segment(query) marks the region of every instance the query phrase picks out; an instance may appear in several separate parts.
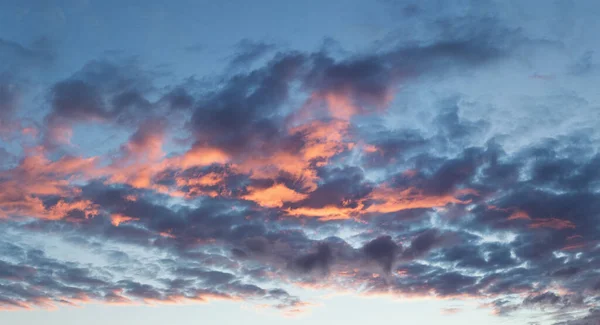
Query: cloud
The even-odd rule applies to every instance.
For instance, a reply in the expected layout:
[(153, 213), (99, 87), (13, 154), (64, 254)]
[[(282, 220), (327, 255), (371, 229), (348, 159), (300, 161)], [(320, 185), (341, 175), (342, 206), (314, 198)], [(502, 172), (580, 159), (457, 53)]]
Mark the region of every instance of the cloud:
[(47, 38), (40, 38), (31, 44), (31, 46), (25, 46), (17, 42), (5, 39), (0, 39), (0, 56), (2, 63), (0, 66), (0, 70), (4, 73), (15, 73), (17, 72), (16, 68), (23, 68), (38, 67), (51, 64), (55, 59), (56, 55), (53, 49), (53, 45)]
[(253, 41), (248, 39), (242, 39), (235, 45), (236, 51), (235, 55), (230, 59), (229, 63), (231, 68), (235, 69), (244, 68), (251, 64), (276, 48), (274, 44)]
[(23, 127), (20, 120), (17, 115), (25, 95), (30, 95), (29, 92), (33, 85), (40, 82), (40, 75), (53, 65), (56, 59), (56, 55), (54, 51), (54, 45), (48, 39), (44, 38), (39, 39), (28, 46), (20, 43), (5, 39), (0, 39), (0, 136), (5, 136), (19, 131)]
[(16, 110), (16, 106), (18, 98), (18, 89), (16, 85), (9, 82), (2, 82), (0, 85), (0, 117), (4, 121), (8, 120), (14, 112)]
[(390, 272), (395, 259), (397, 254), (402, 248), (390, 239), (392, 238), (388, 236), (384, 236), (375, 239), (364, 245), (363, 250), (368, 258), (378, 262), (382, 267), (385, 272)]

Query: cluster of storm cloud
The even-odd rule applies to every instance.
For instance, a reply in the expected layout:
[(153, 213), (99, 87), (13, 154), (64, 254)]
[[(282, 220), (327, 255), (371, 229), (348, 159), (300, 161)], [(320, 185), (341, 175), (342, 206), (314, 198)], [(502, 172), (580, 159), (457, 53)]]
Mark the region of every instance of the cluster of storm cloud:
[[(600, 157), (584, 129), (544, 140), (507, 154), (495, 135), (487, 135), (488, 122), (461, 116), (456, 100), (442, 100), (428, 131), (384, 126), (385, 115), (402, 85), (429, 75), (441, 76), (454, 69), (473, 70), (503, 60), (528, 40), (517, 31), (484, 24), (480, 29), (424, 44), (404, 45), (374, 54), (337, 58), (325, 51), (310, 53), (283, 51), (250, 67), (213, 80), (189, 80), (181, 85), (158, 87), (134, 62), (92, 61), (70, 77), (48, 88), (43, 118), (26, 118), (19, 105), (20, 83), (13, 74), (4, 74), (0, 88), (1, 136), (20, 142), (22, 151), (0, 171), (0, 227), (7, 236), (0, 239), (0, 306), (4, 309), (46, 307), (90, 301), (120, 304), (143, 303), (176, 303), (225, 299), (264, 303), (289, 312), (301, 310), (311, 302), (289, 293), (295, 288), (332, 290), (369, 295), (477, 299), (501, 316), (525, 309), (536, 309), (555, 314), (558, 320), (583, 315), (568, 324), (584, 324), (598, 318), (599, 269)], [(71, 144), (78, 125), (94, 125), (106, 133), (129, 130), (130, 138), (105, 153), (91, 155)], [(60, 238), (70, 245), (87, 249), (110, 262), (102, 265), (57, 258), (26, 241), (32, 236)], [(39, 50), (4, 41), (0, 50), (29, 63), (52, 59)], [(235, 60), (240, 65), (256, 56), (243, 53)], [(472, 144), (487, 136), (484, 145)]]

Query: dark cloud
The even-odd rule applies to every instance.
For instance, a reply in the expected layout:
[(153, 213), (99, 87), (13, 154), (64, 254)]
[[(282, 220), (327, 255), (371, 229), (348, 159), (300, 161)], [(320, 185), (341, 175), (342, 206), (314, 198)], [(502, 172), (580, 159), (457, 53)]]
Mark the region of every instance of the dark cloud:
[(81, 80), (68, 80), (55, 85), (52, 90), (52, 105), (54, 109), (55, 116), (63, 117), (75, 120), (96, 119), (103, 119), (109, 116), (109, 112), (104, 103), (100, 91), (93, 86)]
[(382, 236), (371, 241), (365, 244), (362, 248), (367, 258), (375, 261), (380, 264), (385, 272), (390, 272), (397, 255), (401, 250), (401, 246), (400, 246), (392, 240), (390, 236)]
[(337, 62), (334, 59), (322, 54), (317, 54), (312, 57), (313, 65), (308, 73), (304, 82), (309, 89), (314, 89), (323, 93), (348, 94), (354, 98), (351, 98), (363, 107), (382, 107), (388, 99), (396, 82), (395, 71), (384, 58), (376, 56), (370, 56), (344, 61)]
[(185, 110), (190, 109), (193, 105), (195, 101), (194, 97), (190, 94), (188, 92), (185, 88), (181, 87), (177, 87), (166, 94), (161, 99), (166, 102), (173, 110)]
[(360, 200), (366, 197), (372, 190), (372, 184), (365, 180), (363, 172), (360, 168), (352, 167), (336, 168), (322, 172), (321, 178), (323, 182), (317, 189), (311, 192), (306, 199), (290, 204), (291, 207), (301, 207), (322, 208), (328, 206), (332, 206), (355, 208)]
[(331, 264), (333, 256), (331, 248), (327, 244), (323, 243), (317, 246), (316, 252), (301, 256), (294, 261), (294, 267), (298, 269), (303, 272), (309, 272), (315, 269), (320, 269), (322, 272), (327, 273)]
[(199, 143), (212, 145), (233, 152), (239, 151), (243, 148), (250, 151), (254, 148), (264, 147), (269, 148), (266, 144), (277, 140), (281, 131), (276, 114), (277, 110), (288, 98), (289, 85), (297, 73), (304, 60), (303, 56), (299, 55), (276, 56), (266, 67), (244, 75), (237, 75), (231, 78), (227, 85), (214, 94), (201, 101), (195, 110), (192, 119), (192, 126)]
[(53, 109), (48, 117), (50, 123), (56, 120), (63, 119), (70, 122), (94, 119), (104, 120), (111, 119), (126, 121), (134, 118), (136, 113), (148, 114), (149, 101), (145, 97), (153, 88), (151, 79), (152, 73), (141, 70), (134, 60), (119, 62), (104, 60), (96, 60), (88, 63), (70, 78), (55, 84), (51, 89), (50, 100)]
[(412, 240), (409, 247), (402, 253), (405, 258), (418, 258), (422, 256), (427, 253), (437, 245), (442, 242), (443, 238), (442, 234), (436, 229), (428, 229), (416, 235)]

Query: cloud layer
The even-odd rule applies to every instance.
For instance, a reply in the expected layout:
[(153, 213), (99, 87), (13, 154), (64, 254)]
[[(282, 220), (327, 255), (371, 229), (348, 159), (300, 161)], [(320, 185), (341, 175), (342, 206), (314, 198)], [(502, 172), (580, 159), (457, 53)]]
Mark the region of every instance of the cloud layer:
[[(591, 115), (579, 117), (562, 133), (533, 134), (505, 128), (504, 119), (486, 112), (486, 104), (458, 92), (431, 97), (423, 107), (405, 109), (410, 94), (454, 78), (501, 70), (529, 52), (554, 45), (518, 28), (509, 28), (498, 16), (439, 18), (439, 36), (413, 42), (395, 42), (366, 53), (340, 56), (325, 49), (313, 52), (288, 50), (273, 44), (242, 40), (236, 47), (225, 73), (203, 84), (189, 81), (164, 85), (160, 74), (135, 59), (94, 59), (68, 77), (45, 86), (42, 109), (32, 116), (20, 100), (37, 69), (52, 62), (54, 55), (42, 42), (29, 47), (0, 39), (0, 57), (28, 68), (0, 75), (0, 135), (7, 148), (0, 147), (0, 228), (7, 236), (0, 239), (0, 309), (55, 308), (92, 302), (111, 304), (199, 303), (222, 299), (266, 305), (294, 315), (315, 303), (295, 291), (325, 289), (362, 295), (446, 299), (474, 299), (500, 317), (509, 317), (525, 310), (549, 314), (557, 324), (592, 324), (598, 318), (599, 277), (600, 156), (594, 131), (589, 130)], [(584, 74), (593, 68), (593, 55), (588, 51), (566, 68), (565, 75)], [(76, 249), (68, 259), (39, 248), (51, 240), (62, 250)], [(409, 5), (402, 10), (407, 16), (425, 15), (427, 9)], [(578, 102), (571, 98), (547, 98), (548, 104)], [(551, 119), (533, 108), (527, 118)], [(527, 82), (550, 82), (536, 76)]]

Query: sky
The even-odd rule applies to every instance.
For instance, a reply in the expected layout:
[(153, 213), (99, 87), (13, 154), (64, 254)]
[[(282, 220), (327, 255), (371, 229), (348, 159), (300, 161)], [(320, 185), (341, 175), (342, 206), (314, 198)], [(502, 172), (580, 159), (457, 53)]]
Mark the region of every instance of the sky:
[(600, 79), (599, 1), (589, 0), (465, 0), (223, 1), (0, 0), (0, 324), (257, 324), (362, 324), (377, 321), (411, 324), (599, 325), (600, 321)]

